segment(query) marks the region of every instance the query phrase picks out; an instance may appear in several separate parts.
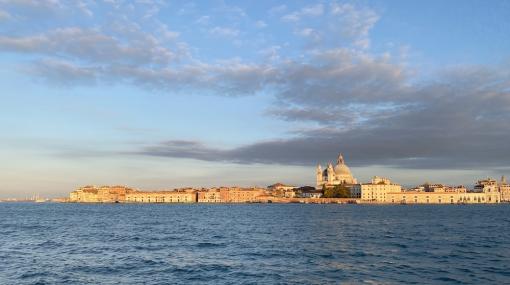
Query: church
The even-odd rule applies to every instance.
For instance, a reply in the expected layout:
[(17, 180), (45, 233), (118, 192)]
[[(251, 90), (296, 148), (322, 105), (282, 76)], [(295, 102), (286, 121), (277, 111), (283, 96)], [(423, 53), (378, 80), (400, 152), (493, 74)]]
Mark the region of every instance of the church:
[(345, 163), (343, 156), (340, 154), (337, 160), (337, 164), (333, 167), (332, 163), (329, 163), (326, 169), (322, 170), (320, 163), (317, 167), (316, 174), (316, 189), (322, 189), (323, 186), (330, 187), (337, 185), (343, 185), (350, 186), (354, 184), (357, 184), (357, 180), (353, 177), (351, 172), (349, 168)]

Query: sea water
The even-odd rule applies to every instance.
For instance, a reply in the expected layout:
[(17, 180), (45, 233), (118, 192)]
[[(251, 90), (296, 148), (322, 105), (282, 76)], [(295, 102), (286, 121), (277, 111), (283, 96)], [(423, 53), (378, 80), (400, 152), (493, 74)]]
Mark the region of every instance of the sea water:
[(510, 205), (396, 205), (390, 206), (283, 204), (73, 204), (41, 203), (0, 203), (0, 284), (364, 284), (510, 284)]

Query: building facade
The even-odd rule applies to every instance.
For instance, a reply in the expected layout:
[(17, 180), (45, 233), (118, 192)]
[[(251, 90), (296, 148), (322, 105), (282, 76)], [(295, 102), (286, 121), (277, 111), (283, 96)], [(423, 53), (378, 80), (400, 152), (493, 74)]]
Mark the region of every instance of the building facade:
[(510, 184), (507, 183), (505, 176), (502, 176), (499, 185), (499, 190), (501, 194), (501, 201), (504, 202), (510, 202)]
[(391, 183), (390, 179), (374, 176), (371, 181), (371, 183), (365, 183), (353, 185), (351, 189), (351, 197), (356, 198), (360, 198), (364, 201), (377, 202), (383, 203), (387, 201), (388, 193), (397, 192), (401, 192), (402, 190), (401, 186), (397, 184)]
[(197, 202), (197, 195), (195, 191), (162, 191), (146, 192), (139, 191), (126, 194), (126, 202), (135, 203), (193, 203)]
[(108, 203), (125, 202), (127, 194), (137, 192), (137, 190), (124, 186), (103, 186), (99, 187), (93, 186), (84, 186), (70, 193), (69, 201), (72, 202), (97, 203)]
[(234, 187), (232, 188), (224, 188), (220, 189), (220, 194), (225, 203), (237, 203), (256, 202), (259, 200), (258, 198), (266, 195), (266, 190), (259, 188), (242, 188)]
[(282, 183), (275, 183), (275, 184), (268, 186), (267, 189), (273, 197), (280, 197), (291, 198), (296, 197), (296, 193), (295, 189), (298, 187), (290, 185), (286, 185)]
[(197, 202), (202, 203), (223, 203), (225, 199), (222, 196), (222, 192), (218, 189), (212, 189), (205, 191), (201, 191), (197, 193)]
[(337, 159), (337, 163), (334, 167), (330, 162), (327, 167), (327, 168), (323, 170), (321, 165), (319, 164), (316, 169), (316, 188), (321, 189), (324, 187), (333, 187), (336, 185), (345, 185), (350, 186), (357, 183), (357, 180), (353, 176), (349, 168), (345, 163), (343, 156), (340, 154)]
[(501, 203), (501, 193), (495, 180), (491, 179), (486, 179), (484, 180), (479, 180), (475, 186), (473, 191), (467, 191), (466, 187), (460, 186), (452, 187), (435, 185), (432, 187), (423, 187), (429, 191), (410, 191), (387, 193), (386, 203), (413, 204), (467, 204), (490, 203)]

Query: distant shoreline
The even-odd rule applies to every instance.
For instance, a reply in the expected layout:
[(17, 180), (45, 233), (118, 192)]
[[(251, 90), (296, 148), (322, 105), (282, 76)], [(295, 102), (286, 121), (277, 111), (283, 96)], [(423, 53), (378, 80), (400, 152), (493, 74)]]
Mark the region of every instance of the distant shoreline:
[(0, 201), (0, 203), (11, 204), (19, 203), (32, 204), (70, 204), (93, 205), (113, 205), (117, 204), (126, 205), (246, 205), (269, 204), (276, 204), (280, 205), (287, 204), (327, 205), (331, 204), (336, 205), (359, 205), (366, 206), (364, 205), (375, 206), (415, 206), (430, 205), (453, 206), (485, 205), (499, 205), (497, 204), (509, 205), (510, 202), (492, 203), (392, 203), (370, 202), (346, 202), (324, 201), (316, 201), (306, 200), (302, 202), (116, 202), (72, 202), (68, 201), (64, 202), (58, 201), (37, 202), (33, 201)]

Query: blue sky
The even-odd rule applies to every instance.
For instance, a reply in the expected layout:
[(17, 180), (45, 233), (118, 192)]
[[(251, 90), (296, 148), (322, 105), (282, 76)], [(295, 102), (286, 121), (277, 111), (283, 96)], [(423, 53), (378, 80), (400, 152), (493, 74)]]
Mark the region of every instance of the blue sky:
[(0, 182), (0, 197), (21, 197), (37, 193), (48, 196), (63, 195), (83, 184), (124, 184), (145, 189), (161, 189), (185, 186), (250, 185), (264, 186), (278, 181), (299, 185), (314, 184), (315, 164), (331, 162), (342, 151), (357, 178), (366, 182), (373, 175), (387, 176), (404, 185), (420, 184), (426, 181), (471, 185), (477, 178), (510, 174), (510, 82), (509, 57), (510, 3), (506, 1), (249, 1), (116, 1), (0, 0)]

